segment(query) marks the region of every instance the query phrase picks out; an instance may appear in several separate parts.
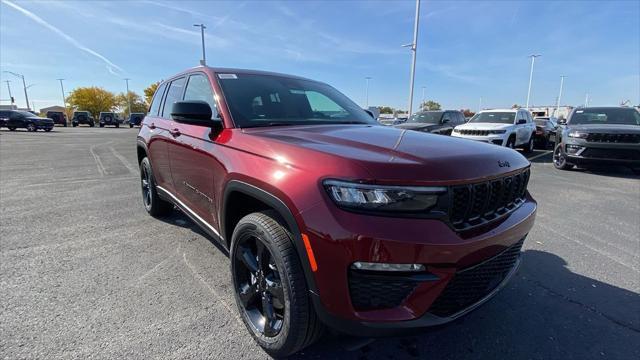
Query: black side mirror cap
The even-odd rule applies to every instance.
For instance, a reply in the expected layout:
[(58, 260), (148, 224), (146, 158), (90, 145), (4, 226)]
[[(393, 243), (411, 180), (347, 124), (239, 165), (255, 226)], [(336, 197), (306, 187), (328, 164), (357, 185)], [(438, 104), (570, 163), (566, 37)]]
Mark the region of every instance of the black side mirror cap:
[(207, 102), (199, 100), (193, 100), (191, 101), (181, 101), (175, 102), (172, 106), (171, 116), (173, 120), (179, 123), (216, 128), (222, 126), (222, 119), (212, 119), (212, 110), (210, 106)]
[(526, 124), (527, 120), (526, 122), (526, 119), (519, 119), (517, 123), (518, 124)]

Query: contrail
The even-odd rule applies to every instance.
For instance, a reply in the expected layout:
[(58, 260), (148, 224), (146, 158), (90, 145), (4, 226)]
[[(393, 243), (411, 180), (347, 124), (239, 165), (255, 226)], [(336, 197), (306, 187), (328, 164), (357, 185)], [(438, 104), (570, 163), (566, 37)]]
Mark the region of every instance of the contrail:
[(102, 60), (106, 65), (108, 71), (113, 75), (120, 76), (117, 72), (123, 73), (124, 70), (99, 53), (83, 45), (76, 40), (59, 29), (33, 13), (7, 0), (0, 0), (5, 4), (24, 14), (26, 16), (36, 22), (44, 26), (60, 36), (77, 48), (90, 54)]

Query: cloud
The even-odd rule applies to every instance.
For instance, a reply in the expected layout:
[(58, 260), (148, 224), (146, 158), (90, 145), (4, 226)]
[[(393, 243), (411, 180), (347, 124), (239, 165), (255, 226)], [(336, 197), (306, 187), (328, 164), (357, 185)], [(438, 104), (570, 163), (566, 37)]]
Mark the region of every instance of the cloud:
[(5, 4), (20, 12), (27, 17), (49, 29), (70, 43), (75, 47), (99, 59), (104, 62), (108, 71), (112, 74), (118, 76), (122, 76), (124, 70), (120, 67), (96, 51), (85, 46), (72, 37), (33, 13), (7, 0), (0, 0)]

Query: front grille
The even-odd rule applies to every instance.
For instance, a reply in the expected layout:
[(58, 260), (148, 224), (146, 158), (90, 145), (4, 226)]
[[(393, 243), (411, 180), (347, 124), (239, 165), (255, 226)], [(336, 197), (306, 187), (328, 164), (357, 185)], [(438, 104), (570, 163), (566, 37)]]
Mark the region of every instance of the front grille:
[(504, 281), (506, 277), (515, 265), (520, 256), (520, 251), (524, 241), (524, 238), (517, 243), (509, 247), (498, 255), (486, 261), (472, 267), (460, 271), (456, 273), (447, 285), (441, 294), (435, 301), (429, 309), (429, 312), (440, 317), (446, 317), (451, 316), (465, 309), (481, 300), (490, 293)]
[(410, 295), (418, 284), (418, 281), (409, 280), (402, 276), (384, 275), (371, 275), (353, 270), (349, 270), (349, 287), (352, 304), (356, 310), (368, 310), (393, 308), (401, 305), (404, 300)]
[(464, 135), (475, 136), (488, 136), (490, 132), (488, 131), (490, 130), (474, 130), (460, 129), (460, 134)]
[(592, 148), (587, 148), (580, 154), (582, 157), (589, 158), (611, 159), (618, 160), (640, 160), (640, 150), (632, 149), (614, 149)]
[(586, 140), (589, 142), (619, 143), (640, 143), (640, 134), (623, 134), (625, 133), (620, 134), (602, 133), (589, 133)]
[(529, 168), (523, 172), (486, 182), (452, 187), (451, 195), (452, 199), (449, 211), (449, 218), (453, 227), (458, 230), (465, 230), (494, 220), (499, 217), (504, 215), (511, 211), (524, 202), (524, 199), (530, 174)]

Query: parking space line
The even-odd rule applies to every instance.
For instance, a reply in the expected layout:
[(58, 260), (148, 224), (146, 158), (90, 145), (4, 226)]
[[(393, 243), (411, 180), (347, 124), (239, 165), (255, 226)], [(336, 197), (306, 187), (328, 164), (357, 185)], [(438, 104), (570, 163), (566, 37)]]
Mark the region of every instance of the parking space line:
[(95, 152), (95, 147), (99, 145), (106, 145), (104, 144), (95, 144), (90, 147), (90, 152), (94, 158), (94, 159), (96, 163), (99, 174), (103, 177), (105, 174), (106, 170), (103, 165), (101, 160), (97, 154)]
[(113, 147), (109, 146), (110, 150), (116, 158), (118, 158), (129, 171), (132, 175), (138, 175), (139, 171), (135, 169), (127, 159), (116, 151)]
[(532, 157), (528, 158), (527, 159), (531, 161), (549, 154), (550, 153), (552, 153), (552, 150), (548, 150), (541, 154), (536, 155)]

